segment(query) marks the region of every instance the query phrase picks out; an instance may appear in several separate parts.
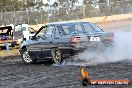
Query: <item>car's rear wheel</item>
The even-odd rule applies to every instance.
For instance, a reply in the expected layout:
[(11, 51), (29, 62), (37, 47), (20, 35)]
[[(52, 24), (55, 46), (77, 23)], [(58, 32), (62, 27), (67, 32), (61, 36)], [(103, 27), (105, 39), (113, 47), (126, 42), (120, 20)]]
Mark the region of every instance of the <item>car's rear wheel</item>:
[(32, 59), (28, 53), (27, 49), (23, 49), (21, 53), (21, 57), (23, 62), (26, 64), (32, 64), (36, 62), (36, 59)]
[(53, 48), (51, 51), (53, 61), (55, 64), (59, 64), (63, 62), (62, 55), (61, 51), (57, 48)]

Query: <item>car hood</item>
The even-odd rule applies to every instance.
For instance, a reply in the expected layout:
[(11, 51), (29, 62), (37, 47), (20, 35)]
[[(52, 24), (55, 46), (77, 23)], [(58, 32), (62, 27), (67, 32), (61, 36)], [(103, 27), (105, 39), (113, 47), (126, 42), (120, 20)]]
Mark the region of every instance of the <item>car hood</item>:
[(20, 45), (20, 47), (27, 46), (31, 44), (34, 44), (38, 41), (34, 41), (30, 39), (25, 41)]

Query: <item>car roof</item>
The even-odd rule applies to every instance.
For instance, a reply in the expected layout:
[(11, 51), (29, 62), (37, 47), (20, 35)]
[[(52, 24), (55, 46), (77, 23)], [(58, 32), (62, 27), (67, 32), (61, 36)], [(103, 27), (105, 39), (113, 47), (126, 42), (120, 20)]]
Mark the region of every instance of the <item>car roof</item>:
[[(63, 21), (61, 22), (55, 22), (44, 24), (47, 25), (60, 25), (64, 24), (77, 23), (86, 23), (85, 21)], [(88, 23), (90, 22), (87, 22), (87, 24)]]
[(12, 27), (10, 26), (3, 26), (5, 27), (0, 27), (0, 30), (9, 29), (7, 30), (12, 30)]

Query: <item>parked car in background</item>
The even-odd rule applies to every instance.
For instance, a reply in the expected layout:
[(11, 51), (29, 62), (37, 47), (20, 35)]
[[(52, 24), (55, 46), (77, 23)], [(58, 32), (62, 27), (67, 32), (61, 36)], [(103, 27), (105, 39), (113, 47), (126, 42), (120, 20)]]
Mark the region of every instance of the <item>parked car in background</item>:
[(16, 40), (14, 40), (13, 35), (13, 31), (12, 26), (2, 26), (4, 27), (0, 27), (0, 47), (5, 47), (8, 43), (8, 46), (15, 46), (16, 44)]
[(53, 23), (49, 23), (41, 27), (31, 39), (23, 42), (21, 45), (20, 50), (21, 57), (23, 62), (26, 63), (34, 63), (38, 60), (49, 60), (54, 62), (55, 63), (61, 63), (65, 57), (70, 56), (77, 52), (81, 52), (81, 51), (85, 50), (90, 47), (93, 47), (101, 45), (101, 46), (110, 45), (112, 42), (113, 37), (113, 33), (111, 33), (105, 32), (94, 24), (87, 22), (57, 22)]
[(33, 35), (37, 32), (32, 28), (31, 29), (30, 25), (26, 24), (23, 24), (15, 26), (14, 35), (14, 39), (17, 40), (17, 43), (20, 44), (24, 41), (28, 40), (33, 36), (35, 36)]

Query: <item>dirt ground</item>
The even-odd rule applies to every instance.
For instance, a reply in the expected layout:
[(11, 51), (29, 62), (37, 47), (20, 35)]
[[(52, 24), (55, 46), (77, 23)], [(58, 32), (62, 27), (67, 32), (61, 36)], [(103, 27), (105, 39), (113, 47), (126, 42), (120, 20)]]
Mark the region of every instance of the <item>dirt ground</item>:
[[(83, 82), (79, 80), (79, 77), (81, 77), (81, 66), (79, 65), (68, 65), (62, 64), (64, 65), (58, 65), (52, 64), (48, 62), (43, 61), (28, 65), (23, 64), (19, 56), (13, 56), (11, 57), (0, 57), (0, 88), (83, 88), (82, 83)], [(96, 65), (92, 65), (84, 67), (88, 70), (89, 74), (89, 78), (92, 79), (127, 79), (132, 80), (132, 60), (122, 60), (124, 61), (113, 62)], [(132, 85), (89, 85), (85, 88), (132, 88)], [(100, 24), (97, 24), (101, 26), (106, 30), (109, 29), (111, 29), (107, 31), (111, 31), (112, 27), (108, 25), (114, 25), (113, 24), (116, 22), (112, 23), (108, 23)], [(129, 23), (126, 19), (126, 21), (118, 22), (113, 26), (116, 27), (120, 24), (122, 23), (123, 25), (130, 26), (132, 22), (132, 21), (129, 21)], [(127, 21), (129, 24), (130, 25), (126, 25)], [(106, 25), (107, 25), (109, 26), (107, 28)], [(122, 28), (122, 25), (119, 27)]]
[(105, 31), (112, 32), (114, 32), (124, 30), (126, 31), (126, 29), (132, 28), (131, 25), (132, 27), (132, 20), (123, 20), (121, 21), (115, 21), (109, 22), (97, 23), (97, 25)]
[[(83, 83), (77, 78), (81, 77), (81, 66), (67, 65), (52, 65), (48, 62), (39, 62), (35, 64), (31, 65), (27, 65), (23, 64), (19, 58), (13, 58), (9, 60), (5, 59), (1, 60), (3, 61), (0, 65), (0, 70), (1, 68), (0, 75), (0, 84), (1, 88), (57, 88), (55, 87), (62, 88), (81, 88), (84, 86), (80, 85)], [(85, 70), (86, 69), (87, 69), (89, 73), (89, 78), (92, 79), (127, 79), (132, 80), (132, 62), (131, 64), (129, 60), (127, 61), (122, 61), (113, 63), (99, 64), (101, 65), (86, 66)], [(132, 88), (132, 85), (94, 85), (90, 85), (86, 87), (89, 88), (112, 88)]]

